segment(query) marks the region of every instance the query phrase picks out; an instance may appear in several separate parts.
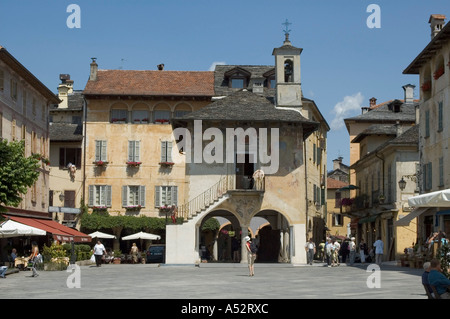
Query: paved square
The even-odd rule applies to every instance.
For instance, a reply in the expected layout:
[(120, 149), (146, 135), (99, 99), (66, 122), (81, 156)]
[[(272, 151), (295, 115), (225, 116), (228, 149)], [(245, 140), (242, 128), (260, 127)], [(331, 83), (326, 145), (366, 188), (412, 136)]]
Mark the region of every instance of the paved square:
[[(235, 264), (212, 264), (196, 266), (175, 266), (147, 264), (141, 265), (124, 264), (118, 265), (108, 264), (98, 268), (94, 266), (81, 266), (75, 271), (40, 271), (38, 277), (31, 277), (31, 271), (23, 271), (9, 275), (4, 279), (0, 279), (0, 299), (19, 299), (23, 298), (42, 299), (46, 298), (59, 299), (101, 299), (129, 298), (134, 299), (258, 299), (362, 299), (427, 299), (421, 281), (423, 270), (387, 265), (383, 265), (380, 272), (366, 272), (367, 265), (349, 266), (344, 265), (331, 268), (318, 264), (311, 266), (297, 266), (278, 264), (255, 264), (255, 277), (248, 277), (247, 265)], [(379, 288), (368, 288), (372, 287), (379, 283)]]

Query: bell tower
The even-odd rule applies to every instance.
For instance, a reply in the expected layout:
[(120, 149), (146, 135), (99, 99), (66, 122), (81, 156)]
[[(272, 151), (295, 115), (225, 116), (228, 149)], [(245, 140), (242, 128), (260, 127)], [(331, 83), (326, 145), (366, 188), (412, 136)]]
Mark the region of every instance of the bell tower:
[(275, 103), (277, 107), (302, 107), (302, 95), (300, 69), (300, 55), (303, 49), (295, 47), (292, 45), (289, 39), (289, 31), (288, 27), (291, 23), (286, 20), (284, 29), (285, 39), (282, 46), (274, 49), (272, 55), (275, 56), (275, 66), (276, 88), (276, 99)]

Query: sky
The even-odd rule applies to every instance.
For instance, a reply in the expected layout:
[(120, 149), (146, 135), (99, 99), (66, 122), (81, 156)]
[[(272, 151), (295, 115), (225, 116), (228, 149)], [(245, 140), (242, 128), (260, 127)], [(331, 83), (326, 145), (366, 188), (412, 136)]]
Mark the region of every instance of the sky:
[(83, 90), (88, 80), (91, 57), (96, 57), (100, 69), (156, 70), (158, 64), (163, 63), (166, 70), (208, 71), (216, 64), (274, 65), (273, 48), (280, 47), (284, 40), (284, 21), (289, 20), (290, 40), (294, 46), (302, 48), (301, 61), (302, 90), (305, 97), (314, 100), (331, 129), (328, 133), (327, 154), (327, 169), (332, 170), (332, 160), (342, 155), (344, 164), (349, 164), (349, 135), (342, 119), (360, 115), (362, 106), (368, 106), (370, 98), (375, 97), (379, 103), (394, 99), (402, 99), (404, 95), (402, 85), (416, 84), (415, 98), (419, 98), (418, 75), (403, 75), (403, 71), (431, 40), (428, 20), (431, 14), (443, 14), (450, 17), (450, 0), (323, 0), (319, 1), (301, 0), (230, 0), (226, 1), (212, 0), (56, 0), (0, 0), (0, 46), (4, 47), (31, 72), (52, 91), (56, 93), (60, 74), (70, 74), (76, 90)]

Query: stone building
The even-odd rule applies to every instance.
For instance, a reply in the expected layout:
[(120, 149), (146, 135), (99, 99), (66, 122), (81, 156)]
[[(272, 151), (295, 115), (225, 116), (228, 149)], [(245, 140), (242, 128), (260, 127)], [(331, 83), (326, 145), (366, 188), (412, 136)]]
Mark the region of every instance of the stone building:
[(443, 231), (450, 234), (450, 203), (447, 199), (450, 187), (450, 72), (450, 23), (445, 24), (446, 15), (434, 14), (429, 17), (431, 32), (431, 40), (427, 45), (402, 73), (419, 75), (420, 89), (420, 101), (417, 110), (420, 127), (419, 141), (420, 171), (409, 179), (405, 178), (407, 188), (411, 178), (419, 182), (421, 195), (410, 197), (409, 204), (415, 208), (404, 220), (403, 224), (408, 224), (418, 217), (418, 238), (422, 243), (434, 232)]
[[(270, 224), (259, 232), (259, 261), (302, 263), (306, 261), (304, 246), (307, 238), (316, 236), (318, 241), (322, 239), (325, 231), (324, 222), (326, 155), (326, 135), (329, 127), (314, 102), (303, 97), (300, 80), (300, 54), (302, 50), (293, 46), (287, 37), (283, 45), (273, 50), (276, 66), (217, 66), (215, 72), (215, 97), (213, 101), (199, 110), (175, 119), (175, 137), (179, 151), (185, 156), (187, 202), (178, 207), (178, 215), (185, 219), (184, 224), (168, 225), (166, 261), (170, 263), (196, 263), (202, 258), (200, 245), (211, 245), (202, 241), (199, 230), (208, 218), (218, 216), (228, 219), (241, 244), (241, 251), (245, 254), (244, 237), (249, 235), (249, 227), (253, 217), (262, 217)], [(265, 175), (261, 180), (257, 174), (262, 171)], [(246, 258), (242, 258), (241, 262), (246, 262)]]
[(83, 119), (84, 99), (82, 91), (73, 91), (73, 82), (68, 74), (61, 74), (60, 77), (61, 82), (58, 87), (58, 97), (62, 102), (51, 106), (49, 111), (50, 153), (50, 171), (49, 210), (53, 215), (53, 219), (60, 221), (67, 226), (80, 228), (79, 218), (81, 202), (84, 194), (83, 185), (84, 178), (82, 166), (83, 150)]

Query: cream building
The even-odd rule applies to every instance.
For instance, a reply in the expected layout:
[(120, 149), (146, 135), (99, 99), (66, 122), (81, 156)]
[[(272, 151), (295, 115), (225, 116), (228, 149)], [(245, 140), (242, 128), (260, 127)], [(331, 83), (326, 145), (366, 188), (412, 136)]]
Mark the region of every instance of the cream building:
[(83, 156), (83, 114), (84, 98), (81, 91), (73, 91), (73, 82), (68, 74), (61, 74), (60, 77), (61, 82), (58, 87), (58, 96), (62, 103), (50, 107), (50, 121), (49, 125), (50, 137), (50, 173), (49, 210), (53, 215), (53, 219), (57, 220), (70, 227), (75, 227), (80, 230), (80, 205), (84, 194), (83, 183), (84, 179), (82, 162)]
[(59, 103), (59, 99), (11, 54), (5, 48), (0, 46), (0, 137), (12, 141), (25, 140), (25, 157), (34, 154), (40, 154), (42, 158), (39, 177), (36, 182), (23, 197), (23, 200), (18, 207), (8, 207), (7, 214), (32, 217), (48, 217), (49, 165), (49, 157), (50, 153), (49, 146), (48, 112), (50, 105)]
[[(407, 74), (418, 74), (421, 86), (420, 95), (420, 103), (418, 109), (420, 128), (419, 150), (420, 154), (420, 171), (416, 177), (419, 181), (421, 195), (437, 193), (450, 190), (450, 187), (450, 88), (450, 23), (445, 24), (445, 15), (433, 14), (429, 20), (431, 31), (431, 40), (423, 50), (402, 73)], [(425, 201), (420, 204), (426, 206), (416, 206), (416, 210), (407, 218), (407, 222), (419, 216), (418, 229), (418, 238), (424, 242), (432, 232), (443, 231), (450, 234), (450, 205), (447, 201), (434, 205)]]

